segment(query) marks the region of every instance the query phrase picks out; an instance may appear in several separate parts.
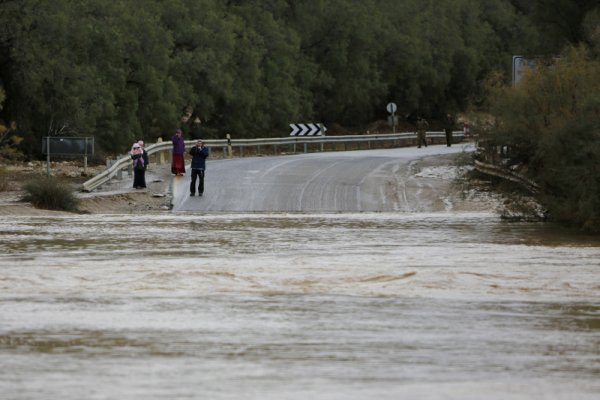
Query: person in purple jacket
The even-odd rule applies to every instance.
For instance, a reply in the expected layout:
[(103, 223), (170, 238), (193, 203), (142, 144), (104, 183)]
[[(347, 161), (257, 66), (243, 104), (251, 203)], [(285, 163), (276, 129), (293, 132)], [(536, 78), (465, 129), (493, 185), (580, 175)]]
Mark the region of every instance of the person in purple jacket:
[(172, 139), (173, 146), (172, 151), (172, 162), (171, 169), (172, 173), (178, 176), (184, 175), (185, 171), (185, 159), (184, 161), (185, 145), (182, 130), (178, 128), (176, 132)]

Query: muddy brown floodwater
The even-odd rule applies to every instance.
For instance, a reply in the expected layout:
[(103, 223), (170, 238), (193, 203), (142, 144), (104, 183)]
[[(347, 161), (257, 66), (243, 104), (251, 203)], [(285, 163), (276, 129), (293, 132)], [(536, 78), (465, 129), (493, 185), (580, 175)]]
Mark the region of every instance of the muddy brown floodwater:
[(8, 399), (161, 399), (168, 398), (247, 399), (595, 399), (600, 391), (600, 240), (579, 235), (541, 223), (505, 223), (489, 212), (425, 212), (417, 213), (319, 213), (121, 214), (0, 216), (0, 365), (0, 394)]

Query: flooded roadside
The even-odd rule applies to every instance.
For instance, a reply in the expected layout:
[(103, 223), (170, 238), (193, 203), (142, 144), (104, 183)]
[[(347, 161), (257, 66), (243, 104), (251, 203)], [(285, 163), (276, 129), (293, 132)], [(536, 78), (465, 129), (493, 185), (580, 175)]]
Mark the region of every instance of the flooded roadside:
[(360, 213), (356, 214), (212, 214), (148, 215), (140, 218), (129, 215), (96, 215), (56, 217), (0, 217), (0, 363), (0, 391), (15, 399), (64, 398), (182, 398), (189, 397), (224, 398), (345, 399), (383, 398), (464, 399), (593, 398), (599, 389), (600, 357), (599, 239), (569, 233), (544, 224), (503, 223), (495, 215), (483, 213)]

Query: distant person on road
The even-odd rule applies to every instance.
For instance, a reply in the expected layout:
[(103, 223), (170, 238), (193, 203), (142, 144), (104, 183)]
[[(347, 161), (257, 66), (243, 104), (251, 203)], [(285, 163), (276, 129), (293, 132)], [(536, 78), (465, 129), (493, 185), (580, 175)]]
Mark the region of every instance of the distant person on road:
[(426, 133), (428, 127), (428, 123), (423, 117), (419, 117), (416, 124), (418, 148), (421, 148), (422, 143), (423, 144), (427, 147)]
[(185, 159), (184, 161), (185, 145), (182, 131), (181, 129), (177, 129), (175, 134), (172, 138), (173, 147), (172, 150), (172, 162), (171, 169), (172, 173), (178, 176), (184, 175), (185, 171)]
[(143, 151), (141, 147), (138, 143), (134, 143), (131, 149), (130, 154), (133, 164), (134, 179), (133, 182), (133, 188), (137, 189), (146, 188), (145, 175), (145, 165), (143, 155)]
[(455, 127), (455, 119), (453, 115), (449, 113), (447, 113), (444, 119), (444, 127), (446, 139), (447, 147), (450, 147), (452, 143), (453, 139), (453, 131)]
[(190, 196), (195, 196), (196, 190), (196, 180), (198, 179), (197, 191), (199, 196), (203, 196), (204, 189), (205, 165), (205, 161), (209, 154), (209, 149), (204, 145), (202, 140), (198, 140), (195, 146), (190, 149), (189, 153), (192, 157), (191, 166), (191, 171)]

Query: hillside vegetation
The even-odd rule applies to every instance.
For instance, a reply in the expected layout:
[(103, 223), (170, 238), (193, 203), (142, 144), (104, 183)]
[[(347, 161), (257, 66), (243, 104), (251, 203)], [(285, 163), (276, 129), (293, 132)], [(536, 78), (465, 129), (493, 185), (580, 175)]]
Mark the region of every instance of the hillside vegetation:
[[(368, 126), (381, 126), (387, 115), (385, 107), (390, 100), (397, 104), (401, 126), (410, 126), (417, 116), (425, 116), (436, 128), (443, 115), (475, 110), (491, 117), (473, 130), (488, 144), (489, 151), (507, 150), (497, 162), (526, 174), (541, 187), (537, 197), (547, 208), (552, 219), (591, 231), (600, 231), (600, 135), (599, 131), (600, 89), (600, 4), (595, 0), (235, 0), (136, 0), (120, 1), (90, 0), (0, 0), (0, 159), (40, 158), (42, 136), (94, 136), (97, 154), (123, 153), (134, 140), (154, 141), (169, 138), (177, 127), (183, 128), (188, 138), (263, 137), (288, 135), (290, 122), (321, 122), (331, 129), (329, 133), (366, 131)], [(510, 85), (512, 55), (534, 57), (540, 62), (516, 87)]]
[(422, 114), (431, 119), (483, 102), (482, 83), (493, 70), (509, 77), (512, 54), (554, 54), (564, 44), (584, 41), (583, 22), (596, 3), (591, 1), (449, 0), (231, 0), (133, 0), (113, 2), (102, 0), (7, 0), (0, 3), (0, 116), (12, 134), (24, 139), (17, 146), (31, 157), (40, 152), (40, 138), (46, 135), (95, 136), (97, 146), (108, 152), (123, 151), (138, 137), (152, 143), (158, 136), (169, 137), (178, 125), (193, 136), (223, 137), (227, 132), (238, 138), (288, 135), (289, 122), (318, 122), (353, 130), (387, 117), (384, 105), (394, 100), (401, 120)]

